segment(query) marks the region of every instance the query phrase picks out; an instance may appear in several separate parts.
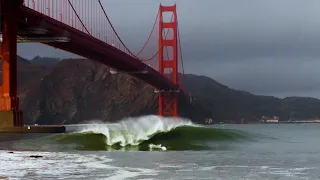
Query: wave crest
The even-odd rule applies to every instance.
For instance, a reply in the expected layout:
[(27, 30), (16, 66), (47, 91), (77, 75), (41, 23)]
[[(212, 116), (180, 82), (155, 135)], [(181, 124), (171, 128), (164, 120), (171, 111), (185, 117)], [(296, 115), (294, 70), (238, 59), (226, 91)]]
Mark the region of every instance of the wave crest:
[(68, 148), (72, 147), (79, 150), (140, 150), (144, 151), (155, 150), (194, 150), (225, 149), (226, 145), (219, 146), (219, 143), (209, 143), (212, 141), (221, 141), (241, 139), (247, 138), (249, 136), (244, 133), (232, 130), (221, 129), (209, 127), (205, 127), (193, 124), (190, 120), (181, 118), (166, 118), (152, 115), (133, 118), (127, 118), (116, 124), (106, 124), (98, 123), (82, 125), (79, 128), (77, 132), (66, 134), (60, 134), (48, 137), (51, 143), (53, 139), (59, 146), (66, 144), (64, 148)]
[(156, 134), (160, 132), (167, 132), (175, 128), (183, 126), (192, 126), (197, 127), (190, 120), (181, 118), (169, 118), (161, 117), (153, 115), (144, 116), (132, 118), (128, 118), (123, 120), (117, 124), (108, 124), (110, 125), (102, 124), (91, 124), (81, 130), (77, 133), (88, 133), (88, 132), (100, 134), (104, 134), (106, 137), (106, 144), (110, 146), (117, 144), (123, 146), (134, 145), (132, 146), (138, 145), (145, 141), (149, 139)]

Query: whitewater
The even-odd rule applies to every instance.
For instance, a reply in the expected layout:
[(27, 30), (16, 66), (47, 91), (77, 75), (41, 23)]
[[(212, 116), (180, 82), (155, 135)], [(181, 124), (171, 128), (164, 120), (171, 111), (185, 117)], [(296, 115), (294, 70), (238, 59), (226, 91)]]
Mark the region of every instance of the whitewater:
[(200, 150), (209, 149), (211, 148), (196, 142), (221, 139), (224, 140), (230, 140), (244, 137), (244, 134), (239, 133), (226, 130), (222, 131), (217, 129), (207, 128), (193, 123), (189, 120), (184, 118), (170, 118), (151, 115), (147, 116), (125, 118), (118, 123), (111, 124), (107, 124), (100, 121), (93, 121), (87, 124), (83, 125), (72, 126), (73, 132), (65, 134), (54, 135), (42, 140), (49, 140), (61, 146), (64, 145), (70, 147), (70, 143), (74, 145), (74, 149), (81, 150), (132, 150), (155, 151), (162, 150)]
[[(110, 146), (117, 144), (121, 146), (126, 146), (130, 145), (135, 146), (149, 139), (158, 133), (168, 132), (178, 127), (187, 126), (194, 127), (198, 127), (197, 125), (193, 124), (190, 120), (182, 118), (168, 118), (152, 115), (146, 116), (131, 118), (127, 118), (123, 120), (116, 124), (105, 124), (95, 121), (74, 133), (100, 133), (106, 136), (106, 144)], [(167, 149), (159, 145), (150, 144), (150, 149), (156, 148), (159, 149)]]

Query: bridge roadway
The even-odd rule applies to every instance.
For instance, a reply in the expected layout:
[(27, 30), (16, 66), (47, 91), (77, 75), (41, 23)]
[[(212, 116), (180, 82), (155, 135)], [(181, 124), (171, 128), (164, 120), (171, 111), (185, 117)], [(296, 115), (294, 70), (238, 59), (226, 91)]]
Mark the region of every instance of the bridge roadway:
[(99, 62), (120, 71), (133, 72), (146, 70), (148, 73), (132, 73), (131, 75), (139, 79), (144, 81), (157, 89), (164, 90), (179, 90), (185, 92), (163, 75), (143, 62), (100, 40), (54, 19), (29, 8), (24, 6), (22, 6), (19, 12), (19, 30), (24, 29), (41, 28), (47, 30), (46, 34), (40, 35), (30, 32), (27, 34), (18, 34), (19, 36), (32, 37), (58, 37), (65, 36), (71, 40), (68, 42), (48, 42), (44, 44), (70, 52)]

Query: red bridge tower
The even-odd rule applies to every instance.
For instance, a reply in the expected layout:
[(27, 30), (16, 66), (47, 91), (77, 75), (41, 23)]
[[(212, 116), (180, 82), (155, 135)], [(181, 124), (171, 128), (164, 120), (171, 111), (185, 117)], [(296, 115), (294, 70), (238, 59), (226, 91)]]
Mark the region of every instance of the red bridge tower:
[[(165, 69), (172, 69), (173, 82), (177, 85), (177, 89), (171, 90), (160, 90), (159, 95), (159, 116), (169, 116), (178, 117), (178, 86), (179, 88), (178, 81), (178, 41), (177, 20), (176, 5), (172, 6), (164, 6), (160, 5), (160, 9), (159, 11), (160, 15), (159, 24), (159, 48), (159, 72), (165, 76)], [(172, 59), (165, 59), (163, 54), (166, 47), (172, 47), (173, 51), (173, 55)], [(172, 12), (173, 16), (173, 22), (163, 22), (163, 16), (164, 12)], [(173, 38), (167, 39), (163, 33), (165, 29), (169, 31), (173, 31)]]
[(1, 72), (2, 76), (2, 84), (0, 87), (0, 127), (16, 127), (23, 126), (22, 113), (19, 108), (19, 101), (17, 93), (17, 45), (18, 17), (19, 9), (23, 2), (23, 0), (0, 0), (0, 13), (2, 16), (1, 22), (2, 38), (0, 54), (2, 68)]

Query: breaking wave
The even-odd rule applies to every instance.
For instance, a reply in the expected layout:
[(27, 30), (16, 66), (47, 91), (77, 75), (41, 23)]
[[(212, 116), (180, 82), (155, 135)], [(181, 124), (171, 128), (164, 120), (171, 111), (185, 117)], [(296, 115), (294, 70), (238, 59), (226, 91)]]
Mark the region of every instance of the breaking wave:
[(133, 118), (127, 118), (116, 124), (101, 124), (99, 123), (89, 124), (84, 127), (80, 127), (76, 132), (65, 134), (61, 134), (50, 136), (48, 138), (59, 144), (74, 145), (76, 149), (81, 150), (140, 150), (145, 151), (154, 150), (158, 151), (173, 150), (200, 150), (211, 149), (205, 142), (216, 141), (223, 141), (241, 139), (246, 138), (247, 135), (243, 133), (231, 130), (211, 128), (193, 124), (190, 120), (179, 118), (165, 118), (152, 115)]

